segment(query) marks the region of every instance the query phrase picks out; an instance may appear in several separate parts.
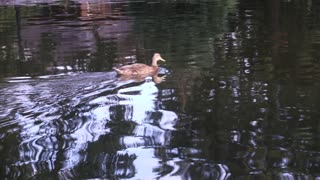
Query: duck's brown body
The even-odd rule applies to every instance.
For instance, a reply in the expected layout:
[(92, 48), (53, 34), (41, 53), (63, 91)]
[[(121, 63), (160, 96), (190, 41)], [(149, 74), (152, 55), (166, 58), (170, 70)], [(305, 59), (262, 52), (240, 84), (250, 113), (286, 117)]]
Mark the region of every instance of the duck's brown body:
[(153, 75), (157, 73), (158, 71), (158, 67), (157, 62), (158, 60), (165, 61), (165, 60), (161, 58), (160, 54), (156, 53), (153, 56), (152, 61), (152, 65), (150, 66), (143, 64), (139, 63), (128, 65), (123, 66), (119, 68), (114, 68), (115, 71), (120, 75), (130, 76), (145, 75)]
[(141, 82), (145, 81), (145, 78), (149, 76), (151, 76), (153, 81), (157, 84), (162, 83), (160, 82), (164, 81), (166, 76), (162, 76), (160, 77), (156, 72), (155, 74), (149, 75), (121, 75), (119, 78), (120, 81), (124, 81), (133, 80), (135, 82)]
[(150, 66), (143, 64), (139, 63), (135, 63), (137, 64), (127, 65), (123, 66), (117, 69), (116, 67), (115, 70), (118, 74), (123, 75), (142, 75), (151, 75), (155, 73), (157, 73), (158, 67), (159, 66)]

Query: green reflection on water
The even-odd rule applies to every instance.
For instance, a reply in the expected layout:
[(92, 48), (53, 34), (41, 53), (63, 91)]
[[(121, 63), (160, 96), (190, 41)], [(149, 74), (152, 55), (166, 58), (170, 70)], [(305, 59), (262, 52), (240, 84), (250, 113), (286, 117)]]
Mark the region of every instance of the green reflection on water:
[[(312, 178), (318, 176), (319, 114), (319, 15), (320, 3), (308, 1), (243, 1), (188, 2), (160, 3), (137, 2), (117, 3), (81, 3), (72, 1), (34, 6), (1, 6), (0, 25), (0, 70), (0, 74), (5, 77), (0, 85), (2, 90), (1, 98), (1, 142), (9, 148), (3, 148), (2, 159), (6, 159), (1, 169), (8, 169), (7, 178), (31, 177), (34, 172), (38, 178), (53, 175), (57, 177), (70, 175), (70, 178), (132, 178), (139, 173), (153, 177), (218, 178), (237, 177), (278, 178), (291, 176)], [(155, 84), (150, 78), (140, 82), (120, 81), (109, 71), (115, 66), (137, 62), (150, 63), (150, 57), (155, 52), (160, 52), (167, 62), (163, 65), (167, 73), (166, 80), (160, 84)], [(146, 159), (150, 161), (149, 171), (144, 174), (142, 170), (146, 163)], [(129, 94), (120, 94), (123, 90), (133, 88)], [(69, 72), (91, 72), (82, 74), (61, 74)], [(47, 74), (59, 74), (59, 76), (38, 76)], [(108, 71), (100, 74), (93, 71)], [(42, 166), (43, 161), (51, 165)], [(29, 173), (18, 174), (25, 171)]]

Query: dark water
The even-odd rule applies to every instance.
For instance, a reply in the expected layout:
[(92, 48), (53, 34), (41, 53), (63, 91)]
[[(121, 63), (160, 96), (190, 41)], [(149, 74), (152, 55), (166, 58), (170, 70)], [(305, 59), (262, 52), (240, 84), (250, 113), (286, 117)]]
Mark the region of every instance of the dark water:
[[(96, 0), (36, 1), (12, 1), (0, 0), (0, 179), (202, 179), (320, 179), (320, 169), (320, 2), (313, 0), (261, 0), (167, 1), (100, 1)], [(166, 61), (157, 77), (148, 77), (141, 79), (121, 79), (112, 71), (113, 67), (138, 62), (149, 64), (154, 52), (159, 52)]]

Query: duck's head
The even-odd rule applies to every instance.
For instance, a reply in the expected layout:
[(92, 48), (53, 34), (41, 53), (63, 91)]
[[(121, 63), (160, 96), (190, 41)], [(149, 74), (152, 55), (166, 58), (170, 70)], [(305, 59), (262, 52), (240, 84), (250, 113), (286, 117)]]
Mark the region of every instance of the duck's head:
[(158, 66), (157, 63), (160, 59), (160, 61), (165, 61), (160, 55), (159, 53), (154, 53), (152, 60), (152, 66)]

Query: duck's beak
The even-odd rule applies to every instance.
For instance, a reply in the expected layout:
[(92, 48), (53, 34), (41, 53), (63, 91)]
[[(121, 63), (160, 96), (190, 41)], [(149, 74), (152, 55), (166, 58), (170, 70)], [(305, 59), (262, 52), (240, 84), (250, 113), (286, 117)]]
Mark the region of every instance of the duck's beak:
[(166, 61), (161, 57), (158, 59), (164, 62)]

